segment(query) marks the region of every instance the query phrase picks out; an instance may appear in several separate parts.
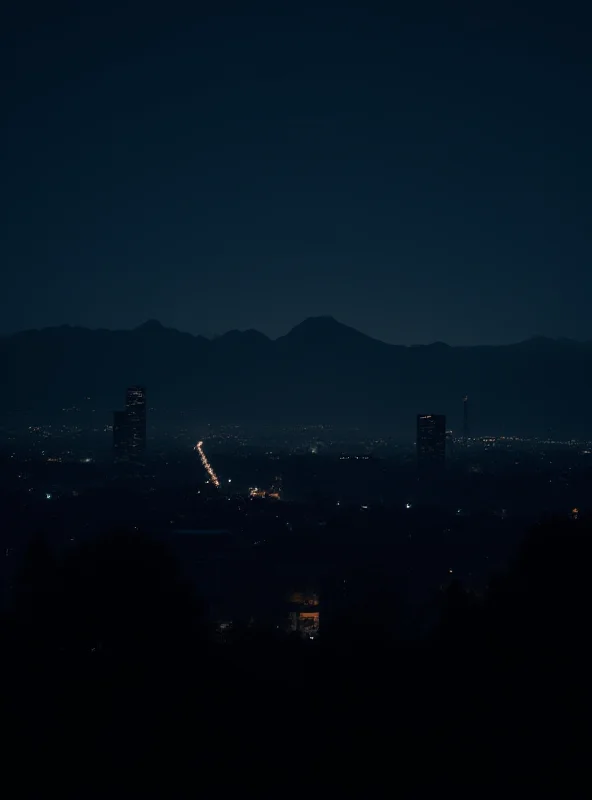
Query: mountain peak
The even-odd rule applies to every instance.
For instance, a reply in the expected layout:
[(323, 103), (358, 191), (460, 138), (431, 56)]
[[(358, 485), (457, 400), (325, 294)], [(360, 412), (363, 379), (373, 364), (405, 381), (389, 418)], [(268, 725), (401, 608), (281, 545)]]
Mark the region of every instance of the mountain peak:
[(290, 330), (287, 336), (299, 335), (304, 334), (325, 335), (329, 334), (334, 335), (345, 331), (359, 333), (358, 331), (340, 322), (330, 315), (323, 315), (325, 316), (309, 317)]
[(332, 326), (343, 327), (348, 327), (337, 320), (331, 315), (320, 315), (318, 316), (309, 317), (305, 319), (295, 327), (298, 328), (306, 326), (311, 328), (311, 326), (328, 328)]
[(340, 322), (331, 316), (309, 317), (290, 330), (285, 336), (281, 337), (277, 341), (287, 343), (322, 344), (332, 346), (352, 346), (377, 345), (385, 347), (389, 346), (363, 333), (352, 327)]
[(165, 329), (163, 325), (158, 320), (154, 319), (150, 319), (135, 328), (136, 331), (141, 332), (160, 332)]

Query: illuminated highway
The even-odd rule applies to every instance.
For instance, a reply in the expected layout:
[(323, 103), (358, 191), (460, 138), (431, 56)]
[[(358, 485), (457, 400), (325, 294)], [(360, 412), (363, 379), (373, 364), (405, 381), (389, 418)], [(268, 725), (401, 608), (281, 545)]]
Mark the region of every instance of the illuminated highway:
[(210, 481), (218, 488), (220, 488), (220, 482), (216, 474), (210, 464), (204, 452), (203, 447), (203, 441), (199, 441), (196, 446), (195, 449), (198, 453), (205, 469), (209, 476)]

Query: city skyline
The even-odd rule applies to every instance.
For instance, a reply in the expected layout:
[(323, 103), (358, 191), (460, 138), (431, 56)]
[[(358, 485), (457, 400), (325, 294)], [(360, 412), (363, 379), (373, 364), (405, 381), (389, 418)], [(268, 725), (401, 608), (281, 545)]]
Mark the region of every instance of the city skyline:
[[(450, 415), (450, 428), (462, 431), (464, 393), (471, 398), (471, 434), (544, 435), (551, 431), (562, 439), (590, 434), (588, 407), (591, 387), (585, 378), (592, 367), (592, 344), (573, 341), (534, 339), (510, 346), (465, 348), (436, 343), (426, 347), (408, 347), (385, 344), (328, 317), (305, 320), (284, 336), (272, 341), (257, 332), (232, 332), (210, 341), (152, 323), (132, 332), (65, 328), (27, 333), (4, 340), (0, 361), (7, 387), (0, 400), (0, 410), (15, 420), (34, 413), (50, 418), (90, 397), (94, 408), (111, 411), (120, 405), (121, 387), (133, 383), (150, 387), (151, 404), (162, 413), (188, 412), (194, 420), (285, 423), (359, 424), (365, 427), (384, 426), (398, 435), (409, 431), (409, 422), (419, 409), (436, 409)], [(563, 381), (567, 361), (575, 373), (585, 376), (566, 392)], [(23, 373), (19, 365), (27, 363), (28, 371)]]

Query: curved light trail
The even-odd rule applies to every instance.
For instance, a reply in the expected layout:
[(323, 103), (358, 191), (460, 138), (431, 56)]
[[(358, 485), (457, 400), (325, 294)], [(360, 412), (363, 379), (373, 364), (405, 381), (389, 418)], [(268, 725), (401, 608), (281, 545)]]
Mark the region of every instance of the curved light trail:
[(202, 463), (205, 469), (209, 476), (210, 481), (217, 487), (215, 488), (220, 488), (220, 482), (216, 474), (210, 464), (203, 450), (203, 441), (199, 441), (195, 448), (199, 455)]

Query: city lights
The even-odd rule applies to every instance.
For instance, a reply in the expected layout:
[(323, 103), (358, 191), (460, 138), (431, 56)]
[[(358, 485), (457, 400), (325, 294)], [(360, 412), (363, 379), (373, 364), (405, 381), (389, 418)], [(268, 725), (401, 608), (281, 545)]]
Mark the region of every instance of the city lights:
[(203, 450), (203, 441), (199, 441), (196, 446), (195, 449), (198, 453), (205, 469), (208, 474), (211, 481), (217, 488), (220, 488), (220, 482), (218, 478), (210, 464)]

